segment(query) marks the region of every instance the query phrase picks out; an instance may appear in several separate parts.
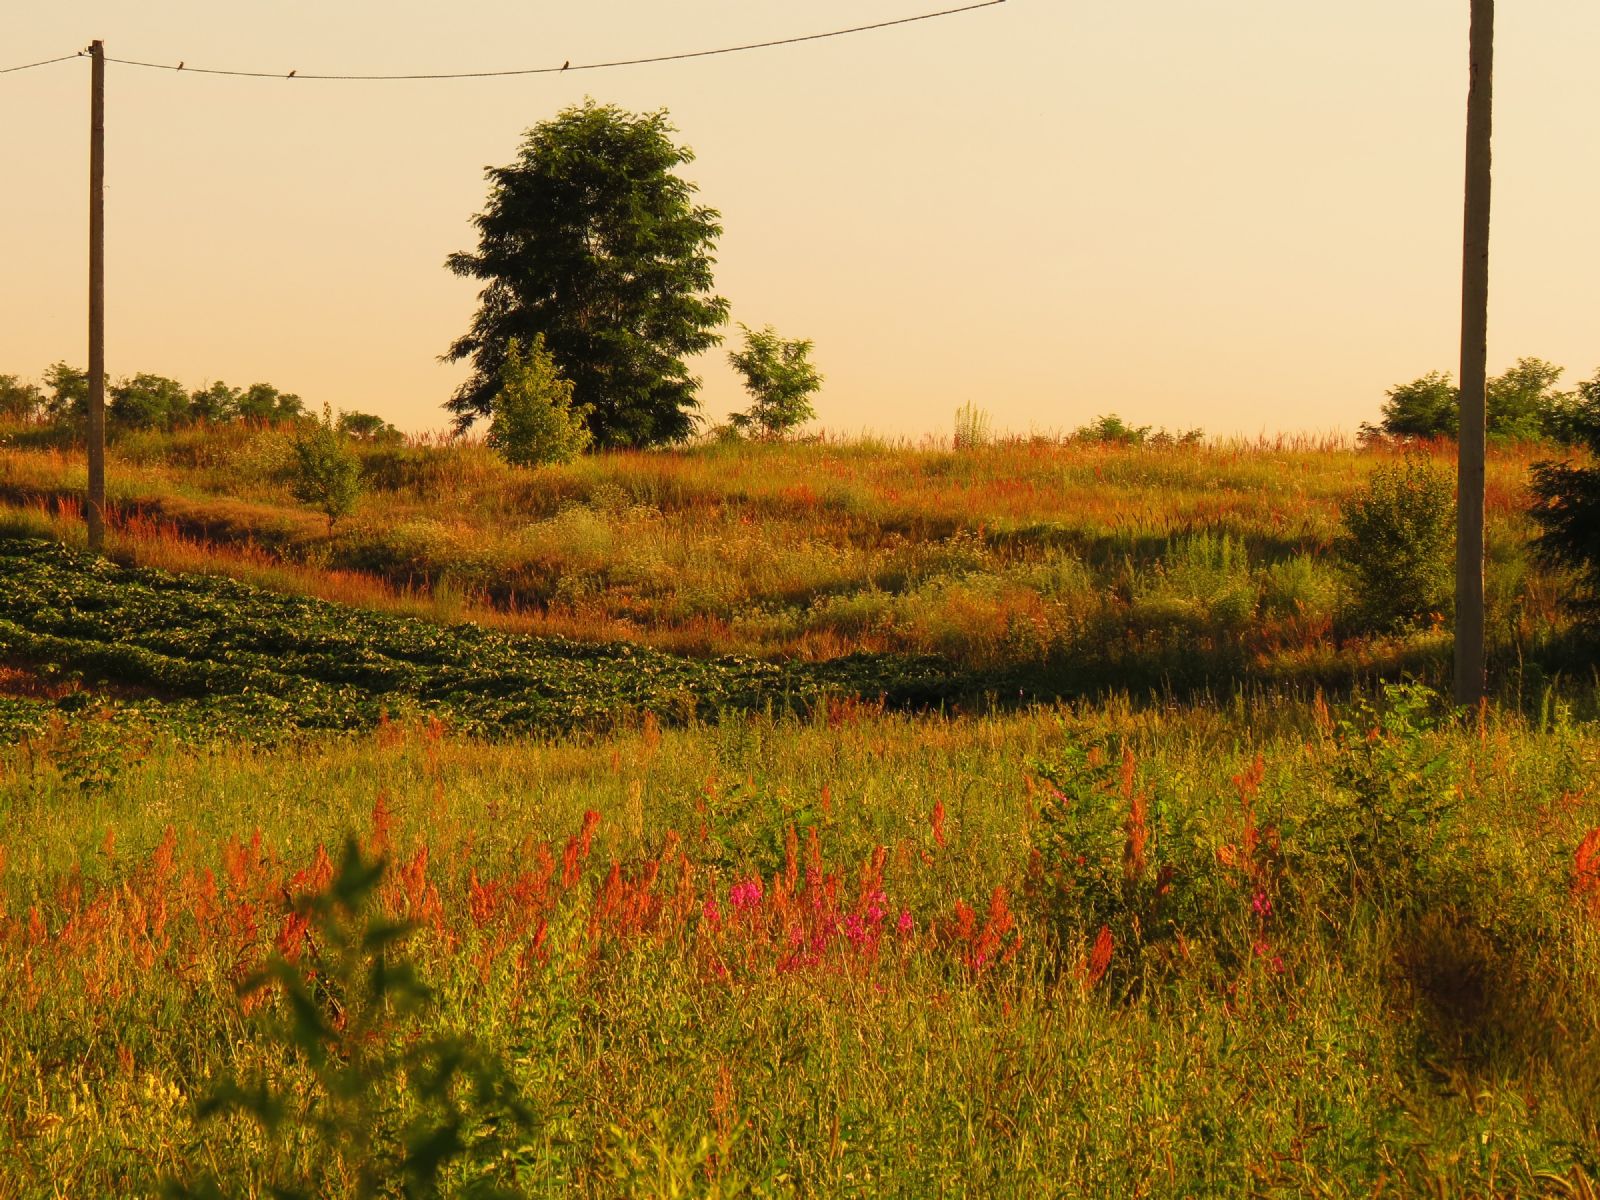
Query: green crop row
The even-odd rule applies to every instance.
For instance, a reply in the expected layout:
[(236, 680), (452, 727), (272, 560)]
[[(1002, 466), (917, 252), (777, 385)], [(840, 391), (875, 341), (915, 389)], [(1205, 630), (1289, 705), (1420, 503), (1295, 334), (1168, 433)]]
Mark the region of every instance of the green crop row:
[[(972, 689), (975, 681), (931, 657), (857, 655), (824, 663), (778, 663), (743, 657), (696, 659), (629, 645), (499, 633), (469, 624), (446, 626), (264, 591), (226, 578), (124, 568), (44, 541), (0, 539), (0, 661), (27, 666), (52, 679), (110, 685), (121, 709), (169, 724), (215, 727), (225, 733), (369, 727), (385, 712), (437, 716), (461, 731), (482, 735), (604, 727), (651, 711), (666, 719), (809, 706), (830, 695), (882, 697), (893, 705), (938, 703)], [(44, 702), (12, 702), (0, 718), (18, 730), (41, 718)], [(57, 708), (83, 704), (80, 693), (55, 702)]]

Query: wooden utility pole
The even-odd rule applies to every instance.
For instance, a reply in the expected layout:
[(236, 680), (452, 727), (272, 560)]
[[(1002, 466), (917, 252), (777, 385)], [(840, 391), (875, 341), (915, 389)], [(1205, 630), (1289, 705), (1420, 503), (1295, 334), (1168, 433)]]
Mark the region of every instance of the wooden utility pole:
[(95, 39), (89, 47), (92, 59), (90, 165), (88, 412), (87, 446), (88, 468), (86, 515), (89, 548), (96, 553), (103, 549), (105, 522), (105, 384), (104, 239), (104, 103), (105, 63), (103, 42)]
[(1467, 118), (1458, 457), (1458, 509), (1455, 626), (1455, 698), (1460, 705), (1478, 705), (1485, 695), (1484, 540), (1488, 273), (1491, 200), (1492, 88), (1494, 27), (1494, 0), (1471, 0), (1470, 77)]

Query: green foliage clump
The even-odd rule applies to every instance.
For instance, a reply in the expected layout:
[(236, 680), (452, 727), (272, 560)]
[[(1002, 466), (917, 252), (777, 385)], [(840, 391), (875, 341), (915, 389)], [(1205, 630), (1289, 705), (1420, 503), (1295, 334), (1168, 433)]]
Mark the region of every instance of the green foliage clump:
[(72, 367), (63, 360), (50, 365), (44, 375), (44, 384), (48, 390), (44, 402), (45, 415), (52, 421), (64, 423), (85, 420), (87, 415), (89, 392), (88, 374), (85, 370)]
[(338, 426), (340, 432), (358, 441), (377, 444), (382, 443), (392, 444), (403, 440), (403, 435), (390, 423), (376, 415), (354, 411), (344, 411), (339, 415)]
[(500, 370), (500, 388), (492, 400), (488, 444), (516, 466), (533, 467), (570, 461), (587, 449), (593, 437), (585, 423), (593, 407), (573, 404), (573, 384), (561, 374), (545, 344), (543, 333), (537, 333), (526, 347), (516, 338), (507, 346)]
[(1390, 629), (1451, 612), (1453, 601), (1453, 558), (1455, 503), (1451, 480), (1420, 457), (1408, 456), (1402, 464), (1377, 466), (1367, 484), (1340, 505), (1341, 528), (1334, 547), (1355, 593), (1350, 615), (1373, 628)]
[(1457, 431), (1459, 394), (1449, 373), (1435, 371), (1407, 383), (1398, 385), (1386, 392), (1380, 425), (1363, 423), (1361, 430), (1364, 438), (1371, 439), (1384, 436), (1425, 438), (1454, 437)]
[(719, 343), (728, 301), (711, 293), (714, 244), (721, 231), (718, 212), (693, 203), (695, 187), (676, 172), (694, 156), (673, 142), (666, 112), (636, 114), (589, 100), (529, 129), (515, 163), (488, 171), (491, 187), (486, 209), (474, 219), (480, 235), (477, 251), (453, 254), (446, 262), (452, 273), (485, 282), (471, 329), (449, 347), (449, 361), (472, 360), (472, 374), (448, 403), (460, 429), (491, 413), (509, 343), (542, 333), (579, 406), (589, 406), (588, 427), (601, 448), (681, 442), (693, 431), (698, 385), (684, 358)]
[[(1484, 404), (1487, 435), (1509, 441), (1551, 440), (1570, 445), (1574, 434), (1571, 425), (1572, 396), (1556, 388), (1564, 369), (1537, 358), (1522, 358), (1500, 375), (1487, 379)], [(1459, 427), (1459, 391), (1448, 372), (1434, 372), (1388, 390), (1379, 425), (1363, 423), (1360, 431), (1366, 441), (1386, 436), (1408, 438), (1455, 438)]]
[(337, 521), (352, 512), (362, 490), (360, 461), (338, 429), (330, 409), (325, 405), (322, 420), (313, 423), (293, 443), (290, 484), (292, 493), (298, 501), (315, 507), (326, 516), (330, 535)]
[(169, 430), (188, 419), (191, 406), (190, 396), (180, 382), (160, 375), (141, 373), (115, 384), (109, 389), (108, 412), (111, 421), (124, 428)]
[(1204, 439), (1204, 429), (1195, 428), (1173, 432), (1164, 428), (1158, 429), (1148, 425), (1132, 426), (1115, 413), (1100, 416), (1075, 430), (1070, 436), (1073, 441), (1116, 446), (1152, 446), (1195, 445)]
[(1438, 747), (1442, 705), (1439, 695), (1421, 684), (1385, 685), (1380, 704), (1358, 695), (1334, 723), (1333, 786), (1295, 829), (1292, 841), (1301, 870), (1331, 884), (1347, 898), (1372, 895), (1393, 906), (1422, 903), (1422, 876), (1439, 865), (1442, 851), (1450, 844), (1457, 796), (1449, 755)]
[(743, 349), (729, 352), (729, 361), (743, 377), (745, 387), (755, 401), (747, 411), (731, 414), (730, 420), (734, 429), (742, 433), (756, 432), (767, 438), (778, 437), (815, 416), (809, 397), (821, 387), (822, 378), (808, 357), (815, 344), (809, 339), (782, 339), (770, 325), (755, 331), (740, 323), (746, 342)]
[[(138, 373), (107, 384), (107, 408), (111, 434), (148, 430), (167, 431), (201, 422), (216, 424), (238, 421), (273, 423), (292, 421), (304, 415), (302, 398), (262, 382), (240, 389), (217, 380), (190, 391), (176, 380), (154, 373)], [(18, 381), (15, 376), (0, 376), (0, 416), (25, 419), (37, 415), (65, 429), (78, 428), (87, 417), (89, 386), (87, 371), (57, 361), (43, 375), (43, 386)]]
[(1531, 513), (1540, 530), (1535, 549), (1548, 561), (1577, 570), (1584, 584), (1583, 593), (1573, 598), (1573, 606), (1592, 620), (1600, 616), (1600, 466), (1595, 465), (1600, 459), (1600, 373), (1579, 385), (1577, 398), (1565, 416), (1573, 441), (1587, 449), (1592, 459), (1587, 465), (1566, 461), (1541, 461), (1532, 466), (1532, 489), (1536, 500)]
[[(226, 1076), (196, 1108), (201, 1121), (240, 1113), (259, 1124), (269, 1144), (252, 1182), (284, 1200), (332, 1195), (430, 1197), (440, 1195), (442, 1183), (466, 1177), (458, 1195), (510, 1195), (496, 1186), (494, 1166), (533, 1120), (501, 1061), (467, 1036), (425, 1035), (420, 1022), (437, 1001), (400, 950), (413, 924), (386, 919), (372, 910), (385, 862), (365, 859), (352, 837), (326, 889), (297, 898), (288, 929), (299, 939), (284, 939), (263, 970), (244, 981), (242, 995), (278, 991), (284, 1015), (257, 1020), (258, 1031), (287, 1067), (241, 1079)], [(203, 1198), (224, 1196), (221, 1181), (198, 1170), (168, 1183), (168, 1196)]]
[(43, 410), (44, 396), (38, 385), (21, 380), (18, 376), (0, 373), (0, 419), (23, 421), (31, 420)]

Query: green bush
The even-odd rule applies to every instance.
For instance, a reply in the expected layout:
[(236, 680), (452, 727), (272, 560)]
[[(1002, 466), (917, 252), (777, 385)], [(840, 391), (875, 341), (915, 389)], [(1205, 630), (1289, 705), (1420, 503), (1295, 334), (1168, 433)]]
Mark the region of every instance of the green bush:
[[(1600, 617), (1600, 467), (1565, 461), (1544, 461), (1533, 464), (1534, 519), (1541, 529), (1535, 546), (1545, 561), (1575, 569), (1582, 575), (1584, 591), (1572, 599), (1573, 606), (1590, 619)], [(1587, 448), (1593, 459), (1600, 459), (1600, 373), (1578, 386), (1578, 397), (1567, 416), (1573, 441)]]
[(290, 484), (292, 493), (298, 501), (317, 507), (327, 518), (330, 535), (337, 521), (351, 512), (362, 490), (360, 461), (337, 426), (328, 407), (324, 406), (323, 419), (313, 424), (294, 442)]
[(573, 383), (562, 377), (540, 333), (526, 346), (518, 339), (512, 339), (500, 371), (500, 389), (492, 401), (488, 444), (516, 466), (531, 467), (571, 461), (589, 447), (592, 436), (585, 422), (592, 408), (573, 404)]
[(1341, 529), (1334, 547), (1355, 595), (1347, 614), (1360, 625), (1387, 630), (1450, 613), (1453, 606), (1452, 576), (1455, 504), (1451, 480), (1420, 457), (1408, 456), (1402, 464), (1378, 466), (1366, 486), (1341, 503)]

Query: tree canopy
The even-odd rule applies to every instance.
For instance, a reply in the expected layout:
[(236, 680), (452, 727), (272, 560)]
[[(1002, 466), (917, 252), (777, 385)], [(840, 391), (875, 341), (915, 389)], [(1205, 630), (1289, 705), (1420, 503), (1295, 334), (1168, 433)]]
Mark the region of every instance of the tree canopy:
[[(1571, 444), (1578, 438), (1572, 423), (1574, 396), (1556, 389), (1564, 369), (1537, 358), (1522, 358), (1501, 374), (1486, 380), (1486, 430), (1491, 437), (1527, 441), (1545, 439)], [(1431, 437), (1456, 437), (1458, 429), (1459, 390), (1448, 373), (1435, 371), (1388, 391), (1379, 425), (1362, 424), (1362, 436)]]
[(486, 171), (491, 184), (485, 210), (476, 217), (478, 249), (451, 255), (446, 264), (456, 275), (485, 281), (471, 326), (444, 355), (450, 361), (471, 360), (473, 371), (447, 405), (461, 430), (491, 413), (508, 345), (516, 338), (528, 345), (540, 333), (561, 375), (573, 384), (573, 401), (599, 447), (640, 446), (681, 440), (692, 433), (699, 381), (690, 374), (684, 359), (721, 341), (715, 330), (727, 319), (728, 302), (711, 292), (714, 243), (721, 230), (717, 211), (692, 203), (696, 187), (675, 172), (693, 153), (673, 142), (666, 112), (634, 114), (589, 100), (529, 129), (514, 163)]

